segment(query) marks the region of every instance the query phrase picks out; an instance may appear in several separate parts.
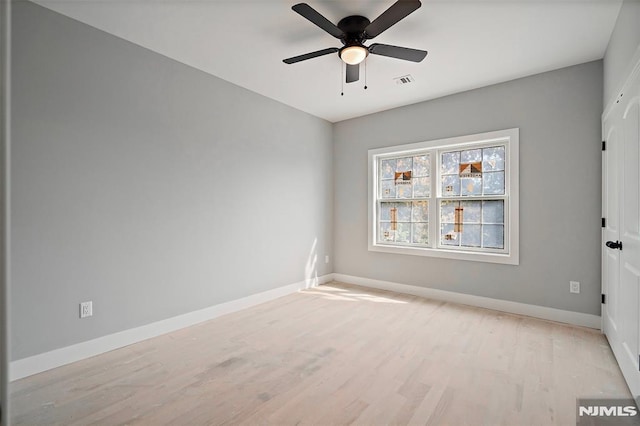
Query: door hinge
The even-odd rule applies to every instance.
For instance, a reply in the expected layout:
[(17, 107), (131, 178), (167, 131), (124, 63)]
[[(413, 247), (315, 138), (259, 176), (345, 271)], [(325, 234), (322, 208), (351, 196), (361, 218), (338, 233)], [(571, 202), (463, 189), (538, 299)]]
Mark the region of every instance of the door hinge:
[(603, 217), (601, 220), (601, 227), (604, 228), (606, 227), (606, 219)]
[(606, 304), (606, 296), (605, 294), (601, 294), (601, 302), (602, 304)]
[(606, 141), (602, 141), (602, 151), (605, 151), (606, 149)]

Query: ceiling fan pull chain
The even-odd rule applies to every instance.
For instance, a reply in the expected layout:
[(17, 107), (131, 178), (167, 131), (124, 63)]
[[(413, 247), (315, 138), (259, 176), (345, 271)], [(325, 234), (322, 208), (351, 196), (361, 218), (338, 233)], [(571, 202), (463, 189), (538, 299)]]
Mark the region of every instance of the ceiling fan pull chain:
[(340, 77), (341, 83), (341, 96), (344, 96), (344, 68), (346, 65), (341, 61), (340, 60), (341, 75), (341, 79)]
[(367, 88), (367, 60), (365, 57), (364, 64), (364, 90), (368, 89)]

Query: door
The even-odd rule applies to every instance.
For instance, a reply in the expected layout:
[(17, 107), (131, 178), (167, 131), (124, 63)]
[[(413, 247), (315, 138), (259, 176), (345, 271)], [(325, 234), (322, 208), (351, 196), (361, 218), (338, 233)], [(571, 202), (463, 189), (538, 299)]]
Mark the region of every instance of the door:
[(614, 108), (610, 110), (603, 122), (606, 147), (603, 158), (603, 211), (606, 222), (603, 232), (603, 253), (602, 257), (603, 289), (606, 299), (602, 312), (604, 330), (631, 391), (637, 399), (640, 395), (640, 196), (640, 72), (626, 87)]

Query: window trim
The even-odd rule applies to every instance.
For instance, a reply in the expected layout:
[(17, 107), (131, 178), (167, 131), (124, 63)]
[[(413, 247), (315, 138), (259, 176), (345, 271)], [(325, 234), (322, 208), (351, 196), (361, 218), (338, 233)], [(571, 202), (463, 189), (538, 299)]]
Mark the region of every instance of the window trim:
[[(440, 258), (518, 265), (519, 261), (519, 127), (502, 130), (387, 147), (368, 150), (368, 251), (425, 256)], [(442, 197), (437, 186), (439, 172), (435, 167), (440, 161), (432, 155), (431, 162), (431, 200), (429, 208), (430, 240), (432, 247), (421, 247), (397, 245), (377, 242), (378, 225), (377, 217), (378, 187), (378, 159), (412, 154), (426, 149), (435, 150), (453, 150), (470, 146), (478, 146), (497, 143), (506, 145), (505, 196), (509, 200), (505, 205), (505, 248), (504, 252), (480, 251), (476, 249), (447, 249), (442, 247), (437, 236), (440, 223), (439, 213), (439, 201), (449, 197)], [(471, 200), (475, 197), (452, 197), (452, 200), (467, 199)], [(436, 234), (436, 240), (431, 239), (434, 229)]]

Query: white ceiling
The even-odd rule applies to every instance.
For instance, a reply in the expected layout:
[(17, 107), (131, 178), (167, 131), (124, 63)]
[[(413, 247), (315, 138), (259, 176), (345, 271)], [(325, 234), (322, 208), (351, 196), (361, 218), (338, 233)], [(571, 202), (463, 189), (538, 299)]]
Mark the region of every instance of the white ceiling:
[[(337, 55), (330, 55), (291, 65), (283, 64), (282, 59), (329, 47), (341, 47), (340, 42), (291, 10), (296, 1), (260, 0), (37, 0), (41, 5), (258, 93), (332, 122), (342, 120), (542, 72), (602, 58), (623, 0), (423, 0), (422, 7), (372, 41), (427, 50), (429, 54), (423, 62), (415, 63), (372, 55), (367, 60), (367, 90), (363, 89), (363, 71), (359, 82), (344, 85), (344, 96), (340, 96), (341, 88), (341, 62)], [(310, 5), (334, 23), (347, 15), (360, 14), (372, 20), (392, 4), (394, 0), (307, 0)], [(411, 74), (416, 82), (398, 86), (392, 78)]]

